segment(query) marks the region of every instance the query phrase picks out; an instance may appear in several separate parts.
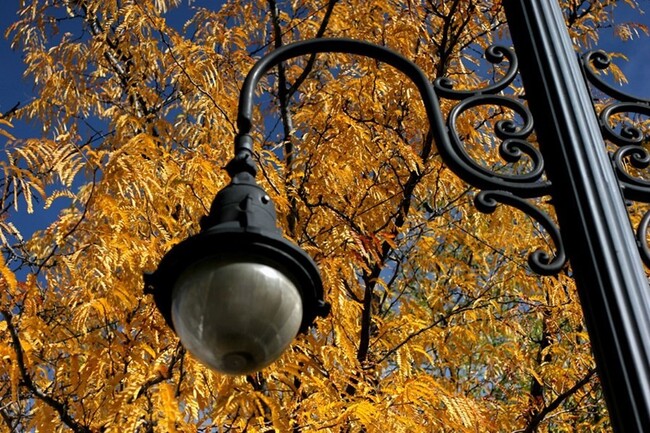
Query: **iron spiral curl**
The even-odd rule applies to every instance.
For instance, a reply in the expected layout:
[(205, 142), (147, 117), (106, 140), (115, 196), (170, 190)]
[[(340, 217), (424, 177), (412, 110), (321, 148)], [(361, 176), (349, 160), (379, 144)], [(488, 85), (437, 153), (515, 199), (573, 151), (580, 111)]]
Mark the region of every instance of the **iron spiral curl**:
[[(533, 121), (531, 113), (523, 103), (511, 97), (496, 95), (477, 94), (461, 101), (452, 109), (448, 117), (447, 124), (455, 156), (462, 160), (466, 166), (476, 172), (493, 179), (491, 189), (505, 190), (522, 195), (522, 187), (524, 187), (526, 197), (537, 197), (550, 193), (550, 182), (543, 179), (544, 169), (544, 160), (539, 150), (526, 140), (533, 131)], [(513, 120), (498, 120), (493, 128), (497, 139), (503, 140), (499, 147), (499, 153), (505, 162), (513, 164), (519, 162), (525, 157), (530, 160), (531, 166), (524, 173), (501, 173), (483, 166), (476, 162), (468, 153), (457, 127), (458, 119), (466, 112), (477, 106), (493, 105), (507, 108), (515, 112), (521, 119), (521, 125), (517, 125)]]
[(632, 200), (646, 203), (650, 203), (650, 180), (630, 174), (629, 167), (639, 170), (647, 169), (650, 165), (650, 153), (645, 147), (634, 145), (620, 147), (613, 155), (613, 161), (616, 172), (622, 187), (626, 198)]
[(500, 64), (507, 60), (508, 62), (508, 68), (504, 76), (491, 85), (477, 89), (467, 90), (453, 90), (454, 82), (447, 77), (441, 77), (436, 79), (433, 84), (436, 92), (441, 97), (454, 100), (461, 100), (481, 94), (495, 94), (505, 89), (513, 82), (517, 75), (518, 71), (518, 61), (515, 52), (510, 48), (499, 45), (492, 45), (485, 50), (485, 57), (487, 61), (494, 65)]
[(528, 257), (528, 263), (531, 269), (538, 274), (543, 275), (554, 275), (561, 271), (567, 261), (567, 257), (559, 230), (550, 217), (544, 212), (529, 202), (513, 194), (503, 191), (484, 190), (475, 196), (474, 202), (477, 209), (482, 212), (488, 214), (494, 212), (499, 202), (517, 208), (534, 219), (547, 231), (555, 246), (556, 251), (552, 258), (550, 254), (543, 250), (539, 249), (531, 253)]
[(641, 145), (648, 140), (641, 128), (637, 126), (628, 124), (622, 125), (620, 131), (616, 131), (612, 124), (612, 120), (617, 114), (632, 113), (650, 117), (650, 100), (647, 104), (641, 103), (619, 102), (607, 105), (601, 112), (599, 116), (600, 125), (605, 138), (618, 146), (635, 145)]
[(602, 71), (607, 69), (611, 64), (611, 58), (608, 53), (602, 50), (596, 50), (585, 53), (581, 57), (581, 63), (584, 75), (591, 84), (610, 97), (622, 102), (626, 102), (646, 104), (650, 103), (650, 100), (644, 99), (622, 91), (613, 87), (600, 78), (600, 77), (594, 70), (594, 68)]

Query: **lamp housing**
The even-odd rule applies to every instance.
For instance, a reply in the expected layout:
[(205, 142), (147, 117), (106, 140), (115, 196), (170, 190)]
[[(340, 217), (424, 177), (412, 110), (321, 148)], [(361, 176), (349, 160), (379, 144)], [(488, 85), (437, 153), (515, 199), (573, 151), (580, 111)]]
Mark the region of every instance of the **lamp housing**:
[(323, 301), (323, 286), (317, 266), (303, 250), (283, 237), (276, 224), (274, 203), (254, 179), (254, 170), (241, 169), (240, 163), (240, 169), (233, 173), (231, 182), (216, 195), (209, 214), (201, 220), (201, 232), (174, 246), (162, 259), (156, 271), (145, 275), (145, 290), (152, 293), (157, 306), (169, 326), (177, 333), (182, 343), (194, 356), (213, 369), (226, 374), (246, 374), (259, 370), (278, 358), (299, 332), (306, 332), (317, 316), (325, 317), (329, 312), (329, 304)]

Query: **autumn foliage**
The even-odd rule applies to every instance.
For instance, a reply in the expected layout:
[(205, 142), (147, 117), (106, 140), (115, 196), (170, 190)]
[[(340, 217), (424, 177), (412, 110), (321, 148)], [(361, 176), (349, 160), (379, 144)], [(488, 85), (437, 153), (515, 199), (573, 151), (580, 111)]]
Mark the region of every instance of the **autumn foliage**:
[[(0, 117), (0, 132), (7, 138), (0, 165), (0, 399), (1, 431), (147, 432), (310, 431), (351, 432), (602, 432), (610, 426), (570, 270), (540, 279), (526, 264), (526, 257), (538, 247), (553, 254), (553, 243), (527, 215), (502, 205), (490, 216), (477, 213), (472, 200), (476, 192), (445, 167), (427, 133), (427, 119), (416, 89), (398, 71), (373, 60), (338, 54), (306, 56), (275, 69), (260, 84), (254, 134), (260, 169), (258, 180), (275, 200), (284, 234), (301, 245), (319, 264), (332, 313), (300, 337), (279, 361), (255, 375), (229, 378), (206, 369), (182, 348), (143, 289), (142, 272), (153, 270), (170, 247), (197, 231), (215, 193), (229, 180), (222, 168), (231, 157), (239, 89), (246, 73), (262, 55), (286, 43), (320, 36), (357, 38), (388, 46), (416, 62), (431, 78), (450, 77), (458, 88), (478, 88), (503, 74), (504, 67), (483, 61), (483, 50), (495, 42), (509, 43), (501, 1), (319, 0), (262, 0), (198, 3), (176, 0), (20, 0), (18, 21), (5, 33), (15, 49), (25, 53), (25, 76), (34, 83), (36, 97)], [(458, 126), (469, 151), (486, 167), (498, 170), (504, 166), (493, 137), (494, 123), (510, 113), (487, 106), (463, 115)], [(599, 27), (610, 25), (615, 1), (562, 1), (576, 48), (594, 45)], [(62, 209), (50, 225), (26, 237), (20, 233), (21, 222), (52, 206)], [(38, 138), (12, 137), (12, 123), (26, 121), (41, 127)], [(633, 35), (639, 27), (619, 26), (619, 35)], [(505, 93), (519, 95), (518, 80)], [(456, 102), (443, 99), (445, 114)]]

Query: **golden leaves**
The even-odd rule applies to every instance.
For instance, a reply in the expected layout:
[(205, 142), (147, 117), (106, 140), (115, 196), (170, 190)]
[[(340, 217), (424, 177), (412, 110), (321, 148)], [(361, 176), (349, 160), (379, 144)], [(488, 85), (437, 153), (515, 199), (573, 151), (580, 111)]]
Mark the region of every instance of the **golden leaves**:
[(181, 417), (176, 399), (174, 395), (174, 391), (172, 385), (167, 383), (161, 383), (159, 386), (159, 394), (161, 401), (160, 409), (163, 415), (163, 419), (161, 420), (163, 428), (167, 431), (171, 433), (177, 432), (176, 425), (177, 420), (181, 419)]
[(4, 257), (0, 254), (0, 277), (2, 277), (2, 282), (7, 286), (10, 291), (14, 291), (17, 286), (17, 280), (15, 275), (6, 265)]
[[(4, 136), (10, 140), (15, 140), (15, 137), (12, 135), (6, 130), (0, 126), (0, 135)], [(8, 121), (0, 117), (0, 125), (8, 126), (10, 128), (14, 126)]]
[(649, 32), (648, 26), (641, 23), (619, 23), (614, 27), (614, 31), (617, 37), (624, 41), (629, 41), (633, 39), (636, 39), (644, 35), (648, 36)]
[(460, 427), (457, 431), (476, 431), (487, 427), (484, 417), (480, 416), (480, 410), (476, 402), (472, 399), (461, 397), (447, 397), (443, 395), (441, 399), (450, 414), (450, 418), (454, 423)]
[(368, 428), (375, 428), (379, 427), (377, 417), (377, 408), (371, 401), (363, 400), (358, 402), (348, 405), (340, 416), (338, 422), (344, 421), (350, 418), (357, 420), (364, 426)]
[[(172, 16), (188, 2), (164, 0), (64, 2), (66, 7), (26, 1), (18, 24), (9, 29), (15, 47), (25, 49), (27, 75), (36, 85), (37, 98), (16, 115), (42, 124), (48, 138), (12, 142), (0, 165), (11, 186), (3, 208), (36, 211), (39, 198), (47, 208), (60, 199), (70, 202), (51, 225), (24, 242), (10, 219), (0, 218), (0, 238), (7, 247), (0, 266), (1, 284), (21, 296), (2, 300), (19, 312), (15, 317), (30, 374), (53, 400), (66, 402), (66, 415), (91, 431), (194, 431), (198, 430), (419, 432), (424, 431), (514, 431), (530, 406), (530, 381), (543, 383), (549, 398), (574, 385), (593, 362), (570, 276), (534, 279), (525, 266), (525, 253), (545, 242), (532, 234), (539, 228), (520, 214), (502, 207), (490, 217), (476, 215), (467, 186), (449, 171), (435, 154), (423, 155), (427, 116), (413, 86), (391, 67), (355, 56), (325, 54), (286, 61), (289, 85), (310, 68), (287, 110), (292, 137), (261, 116), (276, 112), (278, 72), (272, 71), (262, 82), (253, 134), (260, 167), (259, 180), (274, 198), (282, 227), (317, 259), (333, 313), (296, 341), (278, 363), (244, 379), (219, 376), (179, 351), (176, 339), (142, 289), (142, 270), (152, 270), (165, 250), (196, 230), (216, 191), (229, 180), (221, 169), (231, 156), (239, 88), (253, 61), (275, 46), (268, 0), (226, 2), (220, 10), (187, 9), (188, 22), (176, 24)], [(336, 3), (323, 34), (367, 39), (391, 47), (415, 60), (432, 79), (450, 75), (461, 89), (486, 81), (477, 52), (493, 41), (489, 30), (502, 28), (501, 2), (397, 2), (353, 0)], [(21, 383), (15, 362), (0, 369), (0, 399), (12, 402), (26, 429), (65, 428), (66, 420)], [(310, 38), (321, 28), (328, 2), (278, 2), (283, 43)], [(549, 429), (565, 430), (607, 418), (598, 388), (589, 388), (548, 417)], [(491, 108), (466, 115), (460, 128), (487, 165), (496, 164), (498, 155), (480, 152), (497, 144), (490, 129), (475, 126), (496, 112)], [(574, 37), (589, 42), (597, 23), (608, 17), (595, 1), (592, 12), (575, 18)], [(0, 355), (5, 363), (16, 360), (5, 321), (0, 322)], [(619, 27), (621, 37), (636, 36), (641, 27)], [(54, 32), (60, 16), (66, 16), (65, 32)], [(10, 139), (8, 120), (1, 120), (0, 133)], [(282, 144), (290, 141), (294, 146), (290, 159)], [(549, 344), (541, 349), (539, 340), (546, 331)], [(23, 265), (15, 275), (6, 263)]]
[(3, 207), (9, 205), (8, 201), (11, 200), (14, 210), (19, 210), (19, 198), (22, 194), (28, 213), (32, 213), (34, 209), (33, 204), (33, 191), (38, 192), (42, 197), (46, 196), (42, 180), (35, 176), (31, 170), (19, 166), (19, 161), (10, 154), (6, 152), (7, 160), (0, 161), (0, 168), (2, 171), (3, 178), (6, 188), (3, 199)]

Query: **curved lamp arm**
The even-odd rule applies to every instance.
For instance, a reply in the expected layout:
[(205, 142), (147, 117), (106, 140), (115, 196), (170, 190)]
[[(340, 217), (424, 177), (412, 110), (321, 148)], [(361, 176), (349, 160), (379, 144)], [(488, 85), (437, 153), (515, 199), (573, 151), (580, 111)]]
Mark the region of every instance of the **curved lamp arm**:
[(249, 134), (252, 128), (252, 118), (254, 91), (261, 78), (272, 68), (282, 62), (302, 55), (321, 53), (341, 53), (358, 55), (387, 63), (406, 75), (416, 86), (421, 96), (427, 115), (432, 136), (444, 161), (458, 176), (471, 185), (480, 189), (501, 189), (510, 191), (522, 197), (537, 196), (539, 191), (529, 183), (518, 183), (508, 182), (498, 177), (477, 171), (472, 165), (465, 161), (453, 147), (447, 132), (436, 91), (426, 74), (413, 62), (392, 50), (385, 47), (363, 41), (341, 38), (319, 38), (289, 44), (271, 52), (260, 59), (248, 73), (240, 93), (237, 123), (239, 131), (235, 141), (235, 157), (229, 166), (229, 173), (235, 173), (245, 169), (239, 164), (243, 163), (247, 166), (246, 170), (254, 169), (249, 157), (253, 154), (253, 141)]
[(249, 72), (243, 84), (240, 94), (237, 122), (240, 135), (248, 134), (252, 127), (252, 115), (254, 92), (257, 85), (264, 75), (275, 66), (284, 61), (309, 54), (322, 53), (341, 53), (358, 55), (374, 59), (389, 64), (405, 74), (414, 82), (421, 94), (429, 120), (434, 128), (443, 131), (444, 127), (440, 110), (434, 89), (424, 72), (414, 63), (403, 56), (385, 47), (362, 41), (340, 38), (323, 38), (296, 42), (282, 47), (273, 51), (259, 60)]

